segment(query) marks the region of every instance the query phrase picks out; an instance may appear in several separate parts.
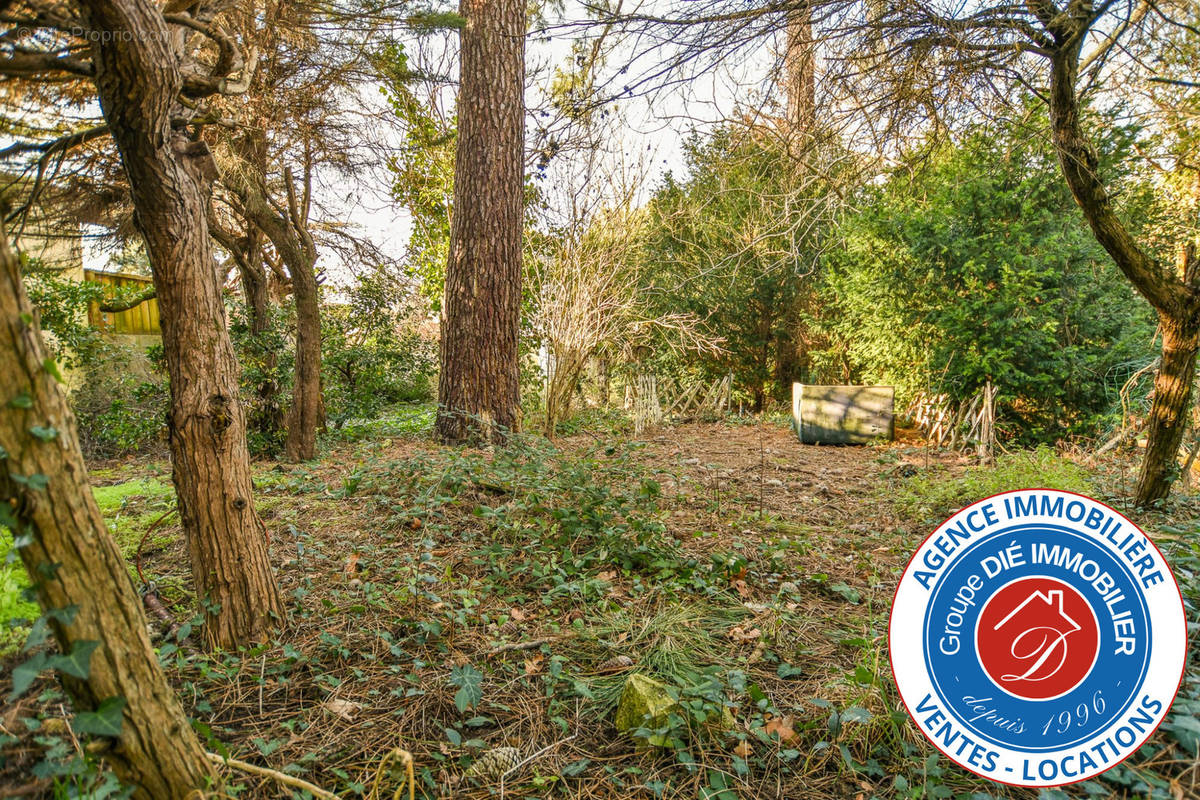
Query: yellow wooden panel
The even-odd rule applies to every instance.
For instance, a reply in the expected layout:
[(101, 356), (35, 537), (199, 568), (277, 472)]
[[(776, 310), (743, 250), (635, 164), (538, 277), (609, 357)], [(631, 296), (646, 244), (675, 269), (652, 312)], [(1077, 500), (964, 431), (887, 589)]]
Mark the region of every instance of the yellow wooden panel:
[[(161, 333), (157, 299), (150, 299), (132, 309), (117, 313), (101, 313), (97, 304), (91, 304), (88, 312), (89, 324), (102, 330), (117, 334), (132, 334), (137, 335)], [(140, 276), (110, 273), (86, 270), (84, 279), (108, 286), (124, 289), (143, 290), (149, 288), (154, 283), (151, 279)]]

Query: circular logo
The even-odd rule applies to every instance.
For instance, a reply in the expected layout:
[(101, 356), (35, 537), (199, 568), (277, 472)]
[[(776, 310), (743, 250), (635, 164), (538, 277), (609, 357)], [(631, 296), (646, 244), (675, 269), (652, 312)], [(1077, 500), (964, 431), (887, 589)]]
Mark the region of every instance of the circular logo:
[(1151, 735), (1168, 711), (1182, 678), (1187, 639), (1182, 600), (1171, 570), (1151, 540), (1127, 518), (1096, 500), (1058, 490), (1030, 489), (995, 495), (963, 509), (936, 529), (916, 551), (900, 580), (889, 625), (890, 658), (901, 698), (921, 732), (950, 759), (977, 774), (1004, 783), (1027, 786), (1055, 786), (1091, 778), (1125, 759)]

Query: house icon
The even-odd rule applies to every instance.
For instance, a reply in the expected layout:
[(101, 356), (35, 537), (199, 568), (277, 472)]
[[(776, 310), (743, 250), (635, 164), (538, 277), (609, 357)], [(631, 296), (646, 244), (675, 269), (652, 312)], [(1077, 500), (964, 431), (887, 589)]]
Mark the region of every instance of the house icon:
[[(1052, 589), (1047, 591), (1035, 590), (992, 627), (992, 632), (1001, 632), (1011, 637), (1009, 655), (1024, 668), (1024, 672), (1001, 674), (1000, 679), (1006, 682), (1043, 681), (1053, 677), (1061, 669), (1067, 658), (1068, 650), (1067, 637), (1083, 629), (1067, 612), (1064, 607), (1064, 594), (1062, 589)], [(1044, 667), (1056, 657), (1056, 663), (1048, 672)]]

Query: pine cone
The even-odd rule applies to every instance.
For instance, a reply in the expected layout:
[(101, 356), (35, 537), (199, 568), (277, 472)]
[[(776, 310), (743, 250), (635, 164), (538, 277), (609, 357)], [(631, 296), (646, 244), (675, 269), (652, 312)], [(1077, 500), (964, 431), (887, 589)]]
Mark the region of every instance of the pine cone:
[(469, 779), (486, 780), (497, 780), (516, 768), (522, 759), (521, 751), (513, 747), (498, 747), (487, 751), (478, 758), (466, 771), (465, 777)]
[(610, 658), (601, 663), (598, 668), (598, 672), (614, 672), (628, 669), (634, 666), (634, 662), (632, 658), (626, 655), (618, 655)]

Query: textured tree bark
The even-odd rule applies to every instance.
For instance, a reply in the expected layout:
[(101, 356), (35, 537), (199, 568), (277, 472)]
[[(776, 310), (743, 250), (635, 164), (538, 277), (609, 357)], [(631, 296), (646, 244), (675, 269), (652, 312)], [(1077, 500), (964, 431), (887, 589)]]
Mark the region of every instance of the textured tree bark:
[[(121, 733), (104, 757), (123, 781), (136, 787), (134, 796), (146, 800), (181, 800), (209, 787), (214, 775), (198, 740), (159, 667), (148, 638), (140, 600), (128, 576), (126, 566), (95, 503), (88, 481), (74, 420), (61, 390), (45, 365), (49, 356), (19, 276), (18, 263), (0, 233), (0, 379), (4, 387), (4, 411), (0, 415), (0, 501), (10, 508), (16, 520), (16, 534), (31, 533), (33, 542), (18, 549), (44, 610), (77, 609), (69, 622), (54, 620), (50, 625), (63, 653), (79, 642), (97, 642), (86, 681), (63, 674), (63, 683), (77, 711), (93, 710), (107, 698), (124, 697)], [(8, 476), (46, 476), (45, 489), (17, 482)], [(56, 432), (47, 442), (31, 434), (32, 427)], [(16, 397), (27, 398), (28, 402), (13, 404)]]
[(309, 460), (316, 456), (316, 433), (322, 423), (321, 378), (321, 324), (318, 287), (314, 265), (315, 257), (293, 265), (289, 264), (297, 317), (296, 358), (293, 398), (288, 420), (285, 447), (285, 459), (294, 462)]
[(1098, 158), (1083, 129), (1076, 87), (1081, 46), (1092, 23), (1092, 8), (1083, 0), (1072, 0), (1067, 11), (1054, 18), (1055, 48), (1051, 55), (1049, 106), (1053, 138), (1063, 175), (1094, 234), (1130, 282), (1157, 310), (1163, 334), (1162, 357), (1147, 432), (1147, 446), (1133, 500), (1141, 507), (1165, 498), (1178, 474), (1176, 458), (1186, 424), (1200, 330), (1200, 266), (1190, 245), (1176, 275), (1140, 247), (1112, 207), (1112, 199), (1100, 177)]
[(790, 12), (787, 20), (784, 65), (787, 105), (786, 110), (789, 132), (798, 135), (811, 133), (816, 117), (815, 44), (813, 34), (813, 12), (810, 5), (803, 4)]
[(443, 442), (501, 441), (520, 425), (518, 335), (522, 273), (524, 106), (524, 39), (526, 31), (526, 4), (520, 0), (461, 0), (460, 11), (467, 21), (462, 36), (453, 214), (441, 328), (438, 435)]
[(293, 195), (289, 194), (289, 213), (286, 217), (268, 200), (265, 187), (256, 178), (231, 174), (223, 181), (239, 199), (247, 221), (265, 234), (288, 269), (297, 316), (296, 361), (293, 385), (293, 402), (288, 414), (285, 458), (293, 462), (313, 459), (316, 454), (316, 434), (323, 421), (323, 406), (321, 396), (321, 324), (318, 285), (315, 268), (318, 252)]
[(1193, 324), (1183, 328), (1170, 319), (1162, 318), (1163, 343), (1160, 367), (1154, 382), (1154, 395), (1147, 427), (1147, 449), (1142, 462), (1136, 493), (1138, 505), (1146, 505), (1166, 497), (1180, 473), (1176, 459), (1188, 422), (1187, 415), (1191, 400), (1197, 350), (1200, 345), (1200, 329)]
[(204, 142), (192, 142), (171, 127), (171, 109), (177, 102), (183, 80), (160, 9), (148, 0), (92, 0), (82, 7), (92, 29), (115, 34), (93, 39), (95, 78), (101, 105), (129, 178), (137, 224), (144, 238), (156, 286), (171, 393), (169, 428), (173, 473), (182, 524), (188, 540), (196, 594), (205, 616), (204, 635), (209, 645), (228, 648), (264, 638), (285, 613), (269, 560), (265, 528), (254, 507), (243, 411), (239, 398), (238, 370), (227, 328), (219, 278), (215, 269), (205, 210), (215, 166)]

